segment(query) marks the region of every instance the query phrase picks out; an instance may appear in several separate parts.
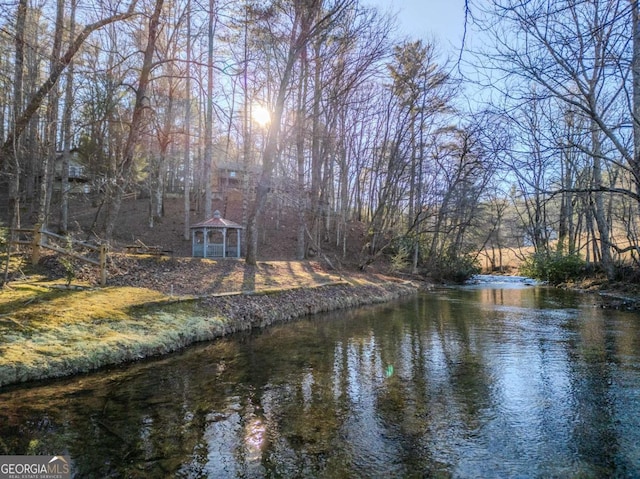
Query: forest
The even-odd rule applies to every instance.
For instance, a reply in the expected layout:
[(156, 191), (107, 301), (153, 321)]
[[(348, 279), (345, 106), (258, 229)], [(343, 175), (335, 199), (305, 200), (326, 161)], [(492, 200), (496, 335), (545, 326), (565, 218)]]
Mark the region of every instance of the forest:
[(100, 211), (91, 232), (101, 241), (111, 241), (123, 202), (132, 194), (148, 198), (148, 226), (159, 228), (168, 196), (182, 198), (184, 238), (188, 240), (190, 223), (213, 216), (212, 203), (236, 190), (249, 265), (261, 257), (258, 239), (268, 211), (287, 211), (295, 227), (295, 256), (300, 260), (329, 246), (346, 257), (349, 231), (357, 222), (365, 233), (356, 261), (362, 269), (383, 256), (411, 271), (469, 273), (481, 259), (501, 271), (505, 252), (516, 252), (531, 271), (555, 259), (563, 265), (593, 266), (611, 279), (639, 270), (640, 247), (640, 7), (637, 0), (466, 0), (464, 20), (465, 39), (461, 51), (445, 56), (436, 39), (403, 38), (392, 16), (359, 0), (1, 0), (0, 18), (0, 216), (6, 229), (34, 223), (63, 234), (70, 232), (69, 205), (77, 195), (90, 195)]

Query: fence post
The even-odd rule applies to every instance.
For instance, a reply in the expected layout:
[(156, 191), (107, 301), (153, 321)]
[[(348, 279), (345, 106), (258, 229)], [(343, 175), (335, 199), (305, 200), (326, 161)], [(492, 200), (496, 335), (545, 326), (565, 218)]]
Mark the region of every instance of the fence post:
[(38, 224), (34, 225), (32, 244), (32, 252), (31, 259), (32, 265), (37, 265), (40, 259), (41, 254), (40, 253), (42, 232), (41, 231), (41, 225)]
[(101, 286), (105, 286), (107, 278), (106, 262), (107, 250), (107, 246), (101, 243), (100, 248), (100, 256), (99, 261)]

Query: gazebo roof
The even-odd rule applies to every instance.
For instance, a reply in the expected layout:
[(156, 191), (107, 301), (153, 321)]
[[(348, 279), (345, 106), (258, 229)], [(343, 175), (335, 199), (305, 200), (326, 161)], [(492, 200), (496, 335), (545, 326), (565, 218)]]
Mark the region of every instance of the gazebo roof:
[(191, 226), (191, 229), (198, 228), (224, 228), (243, 229), (242, 226), (232, 221), (222, 218), (221, 217), (220, 213), (217, 209), (214, 213), (214, 217)]

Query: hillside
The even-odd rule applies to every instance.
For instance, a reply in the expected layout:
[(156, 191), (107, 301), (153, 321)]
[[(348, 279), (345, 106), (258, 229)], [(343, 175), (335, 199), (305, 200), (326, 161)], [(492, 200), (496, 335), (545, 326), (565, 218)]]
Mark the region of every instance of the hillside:
[[(122, 251), (125, 246), (139, 242), (149, 246), (161, 246), (163, 250), (171, 251), (174, 257), (191, 257), (191, 240), (184, 240), (184, 205), (182, 197), (170, 197), (165, 200), (164, 216), (156, 221), (152, 228), (148, 222), (149, 198), (130, 198), (123, 201), (112, 243), (113, 251)], [(263, 261), (286, 260), (295, 260), (296, 242), (296, 224), (297, 210), (283, 208), (277, 211), (268, 210), (260, 228), (258, 258)], [(70, 233), (79, 239), (87, 239), (94, 228), (99, 208), (91, 203), (88, 197), (77, 196), (70, 205), (69, 224)], [(365, 239), (362, 224), (354, 223), (349, 228), (351, 236), (348, 241), (346, 258), (328, 241), (322, 245), (322, 250), (336, 266), (350, 267), (354, 265)], [(231, 193), (226, 203), (221, 200), (214, 200), (212, 211), (219, 210), (224, 218), (242, 224), (242, 207), (240, 195)], [(194, 224), (205, 219), (203, 212), (196, 211), (192, 205), (190, 222)]]

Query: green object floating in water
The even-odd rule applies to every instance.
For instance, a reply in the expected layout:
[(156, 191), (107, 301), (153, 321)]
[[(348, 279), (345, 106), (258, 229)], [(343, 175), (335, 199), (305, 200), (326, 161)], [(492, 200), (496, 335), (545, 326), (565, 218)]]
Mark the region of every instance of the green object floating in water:
[(385, 371), (385, 375), (387, 378), (392, 376), (394, 373), (394, 368), (391, 364), (387, 366)]

